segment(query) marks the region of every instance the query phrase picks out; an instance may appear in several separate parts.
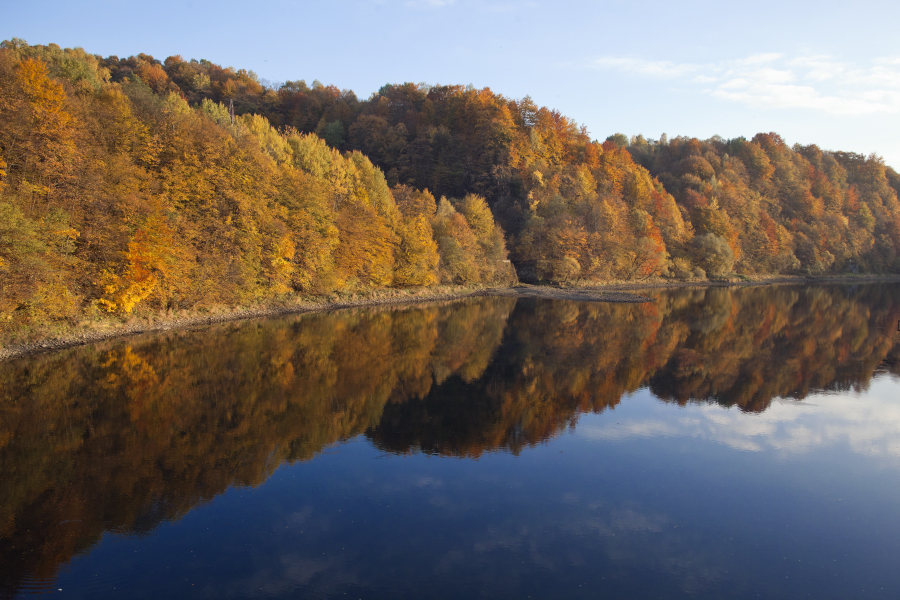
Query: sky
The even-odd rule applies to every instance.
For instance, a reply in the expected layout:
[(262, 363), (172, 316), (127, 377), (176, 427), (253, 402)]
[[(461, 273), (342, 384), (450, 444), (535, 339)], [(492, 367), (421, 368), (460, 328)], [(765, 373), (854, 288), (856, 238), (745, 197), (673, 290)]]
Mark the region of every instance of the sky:
[(353, 90), (364, 99), (387, 83), (473, 84), (514, 99), (526, 96), (586, 126), (592, 137), (601, 140), (616, 132), (658, 139), (662, 133), (706, 139), (714, 135), (730, 138), (774, 130), (790, 144), (816, 144), (824, 149), (877, 154), (900, 171), (900, 49), (895, 32), (900, 24), (900, 1), (759, 1), (755, 2), (611, 0), (607, 1), (335, 0), (316, 2), (277, 0), (200, 2), (195, 0), (144, 2), (97, 0), (1, 0), (0, 39), (21, 38), (29, 43), (81, 47), (94, 54), (125, 57), (143, 52), (162, 60), (174, 54), (253, 71), (270, 83), (302, 79)]

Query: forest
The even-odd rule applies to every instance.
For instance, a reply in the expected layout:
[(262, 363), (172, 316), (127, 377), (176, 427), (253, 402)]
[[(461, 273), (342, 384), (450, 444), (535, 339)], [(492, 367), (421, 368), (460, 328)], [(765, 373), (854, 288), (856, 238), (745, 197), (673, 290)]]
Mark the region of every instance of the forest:
[(406, 83), (386, 86), (362, 101), (351, 91), (304, 80), (270, 83), (250, 71), (172, 55), (163, 61), (145, 54), (122, 58), (12, 39), (0, 43), (0, 334), (7, 335), (46, 323), (77, 323), (84, 319), (165, 311), (259, 304), (303, 296), (449, 284), (504, 285), (520, 280), (564, 284), (670, 278), (679, 280), (784, 274), (900, 273), (900, 175), (877, 157), (788, 144), (774, 132), (729, 140), (611, 135), (601, 143), (571, 119), (526, 98), (509, 99), (486, 88)]

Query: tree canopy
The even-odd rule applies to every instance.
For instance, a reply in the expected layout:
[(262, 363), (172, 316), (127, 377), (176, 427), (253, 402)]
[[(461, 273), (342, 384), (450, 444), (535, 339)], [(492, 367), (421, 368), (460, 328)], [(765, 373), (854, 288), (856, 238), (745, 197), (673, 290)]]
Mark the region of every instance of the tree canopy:
[(900, 176), (877, 157), (786, 144), (775, 132), (731, 140), (683, 138), (653, 140), (616, 133), (600, 144), (572, 120), (525, 97), (511, 100), (484, 87), (410, 84), (385, 85), (368, 99), (315, 81), (263, 82), (254, 72), (173, 56), (161, 61), (143, 53), (123, 59), (13, 39), (0, 44), (0, 323), (4, 331), (60, 320), (73, 322), (85, 315), (254, 303), (303, 294), (454, 283), (485, 284), (525, 279), (561, 282), (719, 277), (739, 274), (900, 272)]

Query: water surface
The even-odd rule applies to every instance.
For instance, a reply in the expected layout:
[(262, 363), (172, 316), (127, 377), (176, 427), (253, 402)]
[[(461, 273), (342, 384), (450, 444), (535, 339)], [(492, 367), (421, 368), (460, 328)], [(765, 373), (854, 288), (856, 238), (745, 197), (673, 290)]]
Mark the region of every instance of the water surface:
[(675, 598), (898, 598), (900, 592), (900, 386), (900, 285), (653, 290), (655, 302), (637, 305), (487, 297), (413, 307), (355, 310), (230, 324), (110, 342), (0, 365), (0, 596), (57, 595), (73, 598), (319, 598), (596, 597)]

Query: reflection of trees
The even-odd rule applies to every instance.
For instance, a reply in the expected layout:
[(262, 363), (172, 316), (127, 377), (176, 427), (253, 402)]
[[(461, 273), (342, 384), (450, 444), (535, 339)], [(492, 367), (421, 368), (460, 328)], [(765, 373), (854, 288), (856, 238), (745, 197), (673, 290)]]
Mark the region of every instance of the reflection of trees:
[(475, 456), (492, 449), (520, 450), (526, 445), (538, 443), (575, 422), (580, 413), (615, 406), (625, 394), (647, 385), (658, 398), (683, 404), (706, 399), (750, 411), (764, 411), (776, 397), (803, 398), (812, 391), (866, 388), (877, 367), (897, 373), (898, 339), (883, 323), (896, 323), (900, 310), (895, 286), (866, 286), (848, 294), (846, 287), (775, 287), (741, 289), (701, 288), (657, 292), (655, 304), (550, 303), (520, 300), (508, 326), (510, 333), (482, 379), (470, 383), (451, 381), (422, 399), (387, 407), (378, 426), (368, 433), (375, 443), (387, 450), (403, 452), (417, 449), (438, 454)]
[(399, 310), (366, 310), (219, 326), (200, 332), (182, 332), (126, 343), (110, 343), (0, 366), (0, 583), (0, 595), (12, 594), (23, 579), (52, 579), (58, 566), (99, 539), (103, 531), (143, 532), (165, 519), (174, 519), (233, 485), (258, 485), (284, 461), (309, 459), (329, 443), (356, 435), (378, 424), (385, 403), (427, 394), (434, 382), (457, 374), (462, 380), (477, 380), (499, 343), (515, 299), (493, 298)]
[(880, 371), (893, 374), (900, 377), (900, 333), (895, 333), (894, 336), (898, 343), (896, 343), (892, 350), (887, 355), (882, 363), (879, 367)]
[[(846, 287), (834, 287), (750, 289), (732, 293), (732, 314), (718, 330), (707, 332), (692, 331), (661, 369), (649, 377), (649, 386), (656, 396), (683, 404), (691, 399), (708, 399), (754, 411), (764, 411), (775, 397), (803, 398), (812, 391), (857, 389), (866, 387), (879, 364), (887, 357), (898, 340), (880, 325), (885, 322), (896, 322), (900, 309), (895, 286), (868, 286), (848, 295)], [(685, 320), (692, 311), (690, 307), (673, 307), (668, 318)]]
[(894, 331), (900, 312), (896, 286), (866, 286), (853, 290), (839, 286), (810, 288), (690, 289), (658, 292), (654, 304), (603, 304), (488, 298), (414, 308), (353, 311), (229, 325), (84, 348), (0, 366), (0, 577), (10, 594), (24, 578), (51, 579), (59, 565), (96, 541), (104, 531), (144, 532), (235, 485), (257, 485), (284, 461), (309, 459), (329, 443), (365, 432), (378, 447), (391, 452), (421, 451), (453, 456), (477, 456), (488, 450), (520, 451), (574, 424), (580, 414), (617, 405), (623, 395), (646, 385), (665, 401), (711, 400), (753, 411), (764, 410), (775, 396), (803, 397), (812, 390), (865, 388), (876, 370), (898, 373), (899, 337)]

